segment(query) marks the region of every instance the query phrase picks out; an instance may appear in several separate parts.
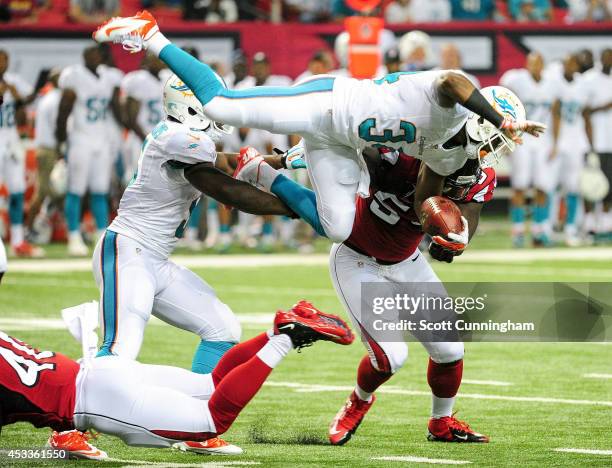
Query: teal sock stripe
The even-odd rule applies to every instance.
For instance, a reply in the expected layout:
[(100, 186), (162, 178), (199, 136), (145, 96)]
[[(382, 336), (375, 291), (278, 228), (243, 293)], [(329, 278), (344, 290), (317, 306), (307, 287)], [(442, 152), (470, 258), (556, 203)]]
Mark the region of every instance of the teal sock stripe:
[(217, 96), (224, 87), (218, 76), (210, 66), (199, 61), (180, 48), (173, 44), (169, 44), (162, 49), (159, 56), (169, 67), (194, 93), (200, 101), (204, 105)]
[(101, 257), (102, 273), (103, 294), (102, 299), (102, 307), (104, 327), (104, 332), (103, 343), (96, 357), (112, 355), (112, 349), (116, 339), (117, 323), (118, 318), (117, 301), (117, 233), (107, 230), (102, 241)]
[(577, 213), (578, 215), (579, 198), (578, 194), (574, 193), (569, 193), (566, 198), (567, 211), (566, 218), (566, 222), (568, 225), (572, 225), (576, 223)]
[(202, 340), (199, 344), (193, 358), (191, 371), (196, 373), (203, 374), (207, 374), (211, 373), (219, 361), (226, 352), (233, 347), (237, 343), (222, 341), (210, 341)]
[(524, 206), (513, 206), (510, 211), (511, 215), (511, 221), (516, 224), (525, 222), (526, 214), (526, 210)]
[(316, 232), (322, 236), (326, 237), (326, 234), (321, 223), (317, 210), (315, 192), (280, 174), (275, 179), (271, 187), (271, 192), (278, 196), (289, 208), (301, 218), (313, 227)]
[(97, 230), (105, 229), (108, 225), (109, 221), (109, 210), (108, 199), (107, 194), (103, 193), (92, 193), (90, 196), (91, 205), (91, 209), (95, 220)]
[(81, 198), (79, 195), (72, 193), (67, 193), (64, 204), (64, 209), (67, 225), (70, 232), (78, 231), (80, 225), (81, 203)]
[(9, 195), (9, 219), (11, 225), (19, 225), (23, 224), (24, 216), (24, 193), (14, 193)]
[(298, 85), (287, 87), (275, 87), (263, 86), (250, 88), (239, 90), (222, 89), (219, 95), (229, 99), (243, 99), (265, 97), (288, 97), (321, 92), (327, 92), (332, 90), (335, 78), (326, 77), (324, 78), (314, 79)]

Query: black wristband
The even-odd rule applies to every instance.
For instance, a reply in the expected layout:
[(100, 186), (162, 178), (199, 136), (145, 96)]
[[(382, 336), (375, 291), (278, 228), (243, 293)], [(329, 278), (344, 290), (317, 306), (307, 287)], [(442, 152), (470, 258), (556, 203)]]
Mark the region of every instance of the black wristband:
[(482, 117), (494, 125), (496, 128), (500, 128), (504, 120), (503, 116), (495, 110), (477, 88), (472, 93), (462, 106)]

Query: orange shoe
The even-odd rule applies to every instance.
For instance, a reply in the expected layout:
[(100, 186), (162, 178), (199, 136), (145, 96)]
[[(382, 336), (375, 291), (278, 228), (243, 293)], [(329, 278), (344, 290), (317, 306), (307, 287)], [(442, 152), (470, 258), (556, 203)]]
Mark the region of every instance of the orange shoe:
[(431, 441), (454, 442), (465, 442), (488, 443), (490, 438), (472, 430), (468, 424), (455, 418), (453, 413), (452, 417), (430, 418), (428, 426), (428, 433), (427, 438)]
[(191, 452), (206, 455), (211, 455), (215, 454), (220, 455), (238, 455), (243, 453), (243, 450), (239, 447), (229, 443), (220, 438), (216, 437), (202, 442), (187, 441), (173, 444), (173, 448), (186, 452)]
[(47, 446), (57, 450), (65, 450), (68, 454), (68, 458), (81, 459), (102, 460), (108, 458), (107, 453), (95, 447), (87, 441), (93, 436), (87, 432), (81, 432), (76, 429), (71, 431), (58, 432), (53, 431), (47, 442)]
[(139, 52), (143, 47), (147, 48), (149, 40), (160, 31), (155, 19), (148, 11), (144, 10), (131, 17), (116, 17), (112, 18), (101, 25), (93, 32), (92, 37), (98, 43), (110, 42), (115, 43), (123, 43), (123, 48), (132, 52)]
[(45, 252), (42, 248), (35, 246), (31, 244), (24, 240), (22, 243), (16, 246), (11, 247), (11, 252), (14, 256), (18, 257), (27, 258), (41, 258), (45, 256)]

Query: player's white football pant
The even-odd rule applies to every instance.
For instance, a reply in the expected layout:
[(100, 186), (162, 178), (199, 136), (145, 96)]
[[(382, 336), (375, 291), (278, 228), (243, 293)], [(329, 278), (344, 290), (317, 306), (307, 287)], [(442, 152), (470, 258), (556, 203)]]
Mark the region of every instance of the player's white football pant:
[(0, 145), (0, 184), (5, 183), (10, 194), (15, 193), (23, 193), (26, 187), (25, 176), (25, 151), (20, 141), (18, 136), (11, 136), (4, 132), (0, 131), (0, 141), (3, 141)]
[(88, 365), (82, 367), (77, 377), (74, 417), (75, 426), (80, 430), (94, 429), (100, 432), (121, 438), (126, 444), (139, 446), (160, 447), (169, 447), (180, 440), (190, 440), (209, 433), (213, 436), (216, 431), (208, 406), (208, 401), (214, 389), (211, 374), (196, 374), (176, 367), (147, 365), (129, 359), (116, 356), (106, 356), (93, 359)]
[[(359, 254), (343, 244), (334, 244), (331, 249), (330, 260), (330, 272), (334, 286), (339, 297), (351, 319), (356, 330), (362, 331), (361, 323), (372, 323), (372, 319), (368, 320), (362, 315), (361, 290), (362, 283), (375, 282), (404, 283), (411, 282), (428, 283), (440, 283), (439, 279), (425, 258), (418, 249), (408, 259), (393, 265), (380, 265), (370, 257)], [(367, 348), (374, 367), (381, 371), (394, 373), (403, 365), (408, 356), (408, 347), (405, 342), (393, 341), (386, 342), (376, 341), (370, 336), (364, 343)], [(421, 342), (434, 362), (443, 363), (453, 362), (463, 358), (464, 350), (463, 342)]]
[(93, 193), (103, 194), (109, 192), (112, 171), (114, 159), (111, 155), (111, 145), (105, 139), (93, 138), (87, 135), (71, 135), (69, 139), (67, 153), (68, 185), (68, 192), (81, 196), (83, 196), (88, 189)]
[(108, 231), (97, 243), (93, 256), (93, 270), (95, 279), (100, 291), (100, 321), (104, 339), (102, 349), (117, 355), (132, 359), (137, 357), (142, 343), (144, 331), (151, 314), (174, 326), (193, 333), (208, 341), (239, 342), (241, 333), (240, 324), (230, 308), (218, 299), (212, 287), (191, 271), (174, 263), (136, 241), (123, 235)]
[(545, 138), (536, 139), (526, 134), (524, 144), (517, 147), (511, 156), (511, 187), (518, 190), (526, 190), (533, 187), (547, 193), (553, 189), (555, 178), (553, 169), (554, 163), (549, 160), (551, 148), (551, 143)]
[[(317, 197), (317, 209), (323, 229), (331, 240), (340, 242), (348, 238), (352, 230), (355, 212), (355, 197), (358, 192), (363, 196), (367, 196), (369, 185), (369, 174), (361, 156), (350, 144), (345, 133), (340, 134), (334, 130), (332, 118), (332, 93), (333, 79), (323, 76), (313, 80), (327, 80), (327, 90), (302, 94), (277, 96), (248, 95), (257, 92), (260, 88), (240, 90), (245, 98), (238, 97), (229, 99), (222, 96), (213, 97), (205, 106), (207, 116), (213, 120), (238, 127), (251, 127), (266, 130), (273, 133), (298, 134), (304, 138), (305, 157), (311, 182)], [(300, 92), (300, 86), (307, 85), (307, 81), (292, 88), (281, 88)]]

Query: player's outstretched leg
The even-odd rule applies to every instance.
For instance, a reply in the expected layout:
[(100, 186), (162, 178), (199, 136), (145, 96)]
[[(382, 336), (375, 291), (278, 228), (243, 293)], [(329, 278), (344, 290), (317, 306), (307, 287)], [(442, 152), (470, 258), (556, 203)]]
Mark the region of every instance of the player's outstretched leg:
[[(217, 379), (221, 379), (209, 402), (209, 408), (215, 424), (217, 434), (222, 434), (228, 429), (240, 412), (259, 390), (271, 372), (289, 352), (293, 348), (300, 349), (311, 345), (315, 342), (321, 340), (331, 341), (340, 344), (351, 344), (355, 337), (346, 323), (338, 317), (321, 312), (308, 302), (302, 300), (288, 312), (280, 311), (275, 315), (273, 333), (268, 340), (251, 358), (230, 370), (224, 375), (217, 374)], [(242, 345), (238, 345), (223, 357), (218, 365), (229, 369), (223, 361), (236, 359), (236, 355)], [(264, 342), (260, 337), (256, 337), (259, 343)]]
[(264, 129), (273, 133), (296, 134), (314, 134), (321, 131), (321, 125), (328, 121), (324, 117), (331, 106), (331, 92), (333, 87), (334, 77), (317, 77), (292, 87), (258, 87), (240, 90), (228, 90), (221, 79), (207, 64), (200, 62), (189, 54), (173, 44), (161, 33), (153, 16), (147, 10), (130, 17), (113, 18), (102, 25), (93, 33), (93, 38), (98, 42), (121, 42), (127, 50), (137, 51), (145, 48), (159, 57), (187, 86), (203, 104), (206, 115), (212, 120), (234, 126)]

